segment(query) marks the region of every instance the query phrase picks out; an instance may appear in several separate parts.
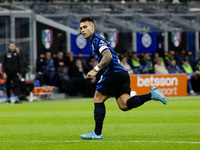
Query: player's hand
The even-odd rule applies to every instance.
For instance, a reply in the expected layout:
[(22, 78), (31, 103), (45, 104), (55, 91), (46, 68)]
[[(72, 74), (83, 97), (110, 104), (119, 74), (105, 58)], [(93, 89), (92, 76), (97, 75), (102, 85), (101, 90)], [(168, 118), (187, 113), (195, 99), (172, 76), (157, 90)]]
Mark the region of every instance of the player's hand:
[(4, 80), (5, 79), (7, 79), (7, 76), (5, 72), (3, 75)]
[(96, 79), (96, 77), (95, 77), (89, 81), (92, 83), (95, 83)]
[(92, 70), (89, 72), (88, 71), (87, 78), (92, 79), (96, 76), (97, 72), (98, 71)]

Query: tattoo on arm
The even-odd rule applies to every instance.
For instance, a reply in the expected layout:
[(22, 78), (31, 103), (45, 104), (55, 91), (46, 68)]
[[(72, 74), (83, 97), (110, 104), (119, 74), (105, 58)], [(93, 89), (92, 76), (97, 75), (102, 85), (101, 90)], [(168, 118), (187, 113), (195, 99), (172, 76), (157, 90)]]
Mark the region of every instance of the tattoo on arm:
[(112, 59), (112, 55), (109, 49), (107, 49), (103, 51), (102, 54), (103, 57), (102, 58), (98, 65), (99, 68), (102, 69), (108, 65)]

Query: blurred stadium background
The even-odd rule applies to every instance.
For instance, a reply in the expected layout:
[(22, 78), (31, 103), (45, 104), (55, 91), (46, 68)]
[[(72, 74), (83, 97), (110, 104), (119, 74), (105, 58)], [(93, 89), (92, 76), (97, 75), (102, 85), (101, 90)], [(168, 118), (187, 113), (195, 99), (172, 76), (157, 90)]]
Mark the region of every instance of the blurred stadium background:
[[(32, 83), (35, 87), (33, 91), (35, 99), (46, 99), (41, 101), (34, 101), (33, 103), (25, 102), (21, 105), (8, 105), (1, 103), (0, 108), (0, 149), (4, 150), (23, 149), (92, 149), (139, 149), (143, 150), (164, 149), (199, 150), (200, 144), (200, 115), (199, 102), (200, 98), (197, 94), (200, 94), (200, 77), (191, 75), (192, 87), (196, 93), (191, 93), (187, 88), (187, 81), (190, 80), (187, 73), (179, 74), (156, 74), (154, 68), (157, 60), (155, 54), (161, 58), (166, 67), (174, 58), (177, 62), (177, 65), (183, 69), (183, 61), (187, 60), (191, 66), (194, 74), (198, 69), (198, 61), (200, 57), (200, 0), (93, 0), (0, 0), (0, 56), (1, 56), (8, 50), (9, 42), (13, 41), (20, 47), (22, 52), (25, 56), (27, 65), (26, 82), (28, 88)], [(141, 92), (148, 92), (152, 85), (157, 85), (163, 94), (168, 96), (168, 104), (165, 106), (160, 103), (156, 103), (152, 101), (142, 107), (133, 110), (125, 114), (119, 110), (113, 97), (106, 102), (107, 111), (104, 128), (104, 140), (100, 141), (92, 140), (85, 141), (79, 138), (80, 134), (84, 133), (89, 129), (93, 130), (93, 94), (97, 80), (91, 81), (84, 78), (85, 74), (95, 65), (96, 61), (89, 48), (90, 44), (80, 36), (79, 25), (79, 20), (86, 16), (92, 17), (95, 21), (96, 31), (108, 39), (124, 64), (124, 57), (132, 69), (129, 69), (132, 81), (131, 86), (133, 93), (144, 94)], [(46, 52), (50, 52), (52, 57), (55, 62), (56, 73), (54, 82), (50, 85), (49, 79), (44, 74)], [(135, 54), (140, 60), (141, 65), (148, 60), (153, 65), (148, 67), (147, 71), (135, 70), (140, 69), (131, 65), (132, 59)], [(5, 81), (0, 82), (0, 102), (5, 101)], [(0, 57), (0, 63), (2, 62), (2, 57)]]
[[(39, 86), (49, 85), (54, 86), (54, 93), (63, 93), (61, 97), (72, 96), (77, 96), (92, 97), (94, 92), (95, 84), (98, 80), (94, 81), (86, 81), (84, 75), (94, 66), (95, 62), (94, 57), (89, 48), (90, 44), (80, 35), (79, 26), (79, 20), (83, 17), (87, 16), (92, 17), (95, 21), (96, 27), (96, 31), (107, 38), (118, 54), (120, 58), (126, 57), (128, 63), (133, 71), (130, 75), (138, 74), (135, 70), (131, 59), (134, 52), (137, 53), (141, 65), (146, 66), (145, 53), (148, 53), (147, 59), (152, 63), (148, 71), (140, 71), (139, 74), (155, 74), (154, 66), (156, 63), (154, 54), (157, 53), (164, 61), (166, 68), (169, 64), (171, 59), (176, 59), (177, 63), (181, 68), (185, 59), (188, 60), (194, 72), (200, 69), (198, 62), (200, 54), (200, 40), (199, 36), (200, 26), (200, 1), (196, 0), (143, 0), (111, 0), (109, 1), (101, 0), (18, 0), (1, 0), (0, 7), (0, 55), (2, 56), (8, 49), (9, 42), (13, 40), (21, 49), (26, 58), (27, 67), (26, 82), (35, 84), (35, 80), (39, 81)], [(45, 66), (45, 58), (46, 52), (50, 52), (51, 56), (54, 60), (56, 70), (55, 77), (52, 82), (44, 74), (43, 66)], [(193, 90), (188, 91), (186, 83), (183, 85), (185, 93), (181, 94), (175, 92), (171, 90), (166, 88), (162, 90), (167, 96), (183, 96), (188, 93), (194, 95), (200, 91), (198, 84), (200, 79), (197, 74), (197, 79), (193, 77), (192, 86)], [(58, 52), (62, 52), (64, 56), (59, 60)], [(76, 62), (77, 58), (82, 61), (80, 63)], [(78, 71), (80, 65), (82, 72)], [(167, 75), (165, 79), (170, 79)], [(173, 51), (171, 55), (170, 51)]]

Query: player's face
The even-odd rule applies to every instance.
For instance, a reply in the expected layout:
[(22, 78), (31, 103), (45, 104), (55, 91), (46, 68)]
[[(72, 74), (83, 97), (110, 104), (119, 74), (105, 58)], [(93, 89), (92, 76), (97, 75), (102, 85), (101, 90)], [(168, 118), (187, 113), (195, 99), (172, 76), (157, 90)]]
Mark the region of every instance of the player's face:
[(86, 21), (85, 22), (81, 22), (80, 25), (80, 29), (82, 34), (84, 38), (90, 40), (91, 41), (92, 40), (92, 36), (94, 32), (94, 24), (92, 22)]

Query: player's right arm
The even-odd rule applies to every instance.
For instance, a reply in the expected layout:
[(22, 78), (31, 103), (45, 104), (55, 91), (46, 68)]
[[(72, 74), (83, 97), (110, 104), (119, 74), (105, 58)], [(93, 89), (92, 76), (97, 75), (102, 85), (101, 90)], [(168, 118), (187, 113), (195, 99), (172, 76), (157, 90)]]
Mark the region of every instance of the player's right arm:
[(101, 53), (103, 57), (102, 58), (98, 65), (95, 67), (98, 67), (98, 69), (95, 69), (95, 68), (89, 72), (88, 71), (87, 78), (90, 78), (91, 79), (95, 77), (99, 70), (103, 69), (105, 67), (109, 64), (112, 59), (112, 55), (109, 49), (104, 50), (102, 53)]
[(112, 55), (109, 49), (107, 49), (103, 51), (102, 54), (103, 57), (102, 58), (98, 65), (98, 66), (100, 70), (107, 66), (110, 62), (112, 59)]

